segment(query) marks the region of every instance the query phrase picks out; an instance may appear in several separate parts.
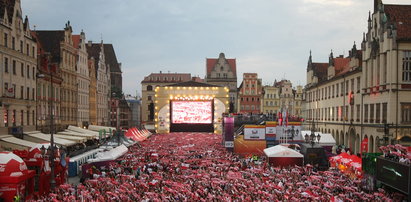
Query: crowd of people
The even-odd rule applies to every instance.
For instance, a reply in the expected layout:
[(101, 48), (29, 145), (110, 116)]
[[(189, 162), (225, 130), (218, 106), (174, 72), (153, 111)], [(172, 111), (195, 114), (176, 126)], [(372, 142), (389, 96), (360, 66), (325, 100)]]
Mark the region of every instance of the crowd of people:
[(396, 196), (381, 189), (370, 193), (362, 191), (360, 180), (354, 180), (334, 169), (323, 171), (316, 171), (311, 165), (282, 168), (270, 166), (263, 158), (243, 158), (225, 150), (222, 144), (221, 136), (213, 134), (199, 133), (172, 133), (168, 134), (157, 134), (137, 145), (130, 147), (128, 153), (105, 168), (95, 169), (91, 179), (87, 179), (77, 185), (65, 184), (59, 187), (52, 193), (37, 200), (40, 201), (339, 201), (395, 201)]
[(380, 149), (383, 153), (383, 155), (384, 157), (389, 159), (395, 161), (409, 165), (410, 163), (411, 165), (411, 153), (409, 152), (408, 152), (407, 148), (399, 144), (397, 144), (393, 145), (381, 146)]

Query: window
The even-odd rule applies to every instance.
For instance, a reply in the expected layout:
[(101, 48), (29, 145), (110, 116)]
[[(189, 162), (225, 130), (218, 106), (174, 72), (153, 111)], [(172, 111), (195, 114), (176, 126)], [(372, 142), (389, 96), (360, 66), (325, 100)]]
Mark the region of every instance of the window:
[(410, 123), (411, 121), (411, 103), (401, 103), (401, 107), (402, 115), (401, 114), (402, 119), (402, 123)]
[(152, 96), (148, 96), (147, 99), (148, 100), (152, 100)]
[(25, 125), (24, 124), (24, 112), (22, 109), (20, 113), (21, 126)]
[(351, 110), (350, 111), (350, 120), (353, 121), (354, 121), (354, 106), (350, 106)]
[(382, 106), (382, 123), (387, 123), (387, 118), (386, 120), (387, 116), (387, 103), (383, 103)]
[(15, 37), (12, 37), (12, 49), (15, 50)]
[(8, 120), (9, 114), (7, 109), (5, 108), (4, 108), (3, 112), (4, 116), (3, 114), (3, 119), (4, 127), (8, 127)]
[(364, 122), (366, 122), (367, 124), (368, 120), (368, 104), (365, 104), (364, 107)]
[(360, 106), (358, 103), (356, 106), (356, 121), (359, 122), (360, 120)]
[(153, 87), (150, 85), (148, 86), (147, 87), (147, 91), (152, 91)]
[(25, 87), (21, 86), (20, 97), (20, 99), (25, 99), (23, 98), (24, 94), (24, 88)]
[[(32, 56), (35, 57), (35, 47), (33, 45), (32, 50)], [(27, 54), (29, 54), (28, 52)]]
[(355, 93), (354, 92), (354, 79), (351, 79), (351, 92)]
[(26, 99), (29, 100), (30, 98), (30, 89), (31, 88), (27, 87), (26, 92)]
[(35, 100), (35, 90), (36, 89), (32, 88), (32, 100)]
[(349, 86), (349, 82), (347, 79), (346, 83), (345, 90), (346, 95), (348, 95)]
[(20, 41), (20, 52), (23, 53), (23, 41)]
[(26, 53), (29, 57), (29, 44), (27, 44), (26, 47)]
[(26, 121), (27, 119), (27, 125), (30, 125), (30, 114), (28, 110), (26, 115), (27, 115), (26, 119), (27, 117)]
[(8, 58), (4, 58), (4, 68), (6, 73), (8, 73)]
[(16, 126), (16, 110), (13, 110), (12, 113), (12, 122), (13, 126)]
[(336, 84), (336, 97), (338, 97), (339, 88), (339, 84)]
[(8, 47), (8, 34), (6, 33), (4, 33), (4, 46), (7, 47)]
[(402, 78), (404, 80), (402, 81), (411, 82), (411, 51), (404, 51), (403, 60), (403, 74)]
[(21, 63), (21, 76), (24, 77), (24, 65), (25, 64)]
[(374, 122), (374, 104), (370, 104), (370, 120), (369, 118), (371, 124), (372, 123)]
[(36, 119), (35, 115), (35, 111), (33, 109), (32, 114), (32, 125), (35, 125), (35, 120), (36, 122), (35, 118)]
[(341, 94), (340, 92), (341, 96), (343, 96), (344, 90), (344, 82), (341, 82)]
[(376, 103), (376, 116), (375, 120), (377, 120), (374, 122), (379, 123), (380, 121), (380, 116), (381, 110), (380, 112), (381, 108), (380, 105), (382, 105), (378, 103), (377, 105)]
[(360, 93), (360, 91), (361, 85), (360, 87), (361, 83), (360, 85), (361, 80), (360, 82), (360, 77), (357, 77), (357, 86), (356, 90), (357, 88), (357, 93)]
[(17, 61), (13, 60), (12, 65), (12, 70), (14, 75), (16, 75), (16, 62)]

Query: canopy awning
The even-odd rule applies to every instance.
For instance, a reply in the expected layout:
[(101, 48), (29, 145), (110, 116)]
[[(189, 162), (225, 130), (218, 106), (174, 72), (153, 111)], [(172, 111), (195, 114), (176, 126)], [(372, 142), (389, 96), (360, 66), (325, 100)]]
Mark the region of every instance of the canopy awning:
[(64, 131), (71, 132), (72, 132), (80, 134), (87, 136), (92, 136), (93, 138), (97, 138), (98, 140), (99, 136), (99, 132), (86, 129), (79, 127), (73, 126), (69, 125), (71, 126), (68, 126), (67, 130)]
[[(36, 131), (32, 132), (27, 132), (25, 136), (24, 137), (25, 140), (31, 141), (39, 143), (50, 142), (50, 134), (46, 134), (38, 132), (39, 131)], [(54, 143), (61, 146), (71, 146), (77, 144), (75, 141), (73, 141), (56, 137), (54, 137)]]
[(54, 135), (54, 137), (57, 137), (63, 139), (74, 141), (78, 143), (82, 143), (87, 141), (87, 138), (86, 137), (82, 137), (70, 135), (61, 134), (60, 132)]
[(120, 157), (126, 153), (127, 153), (128, 149), (124, 144), (121, 145), (115, 148), (105, 152), (98, 153), (96, 154), (96, 158), (88, 160), (88, 163), (105, 161), (114, 160)]
[(303, 158), (304, 156), (300, 153), (294, 150), (284, 146), (281, 145), (278, 145), (264, 149), (264, 152), (267, 157), (292, 157)]
[(17, 138), (11, 135), (7, 135), (0, 137), (0, 145), (1, 145), (5, 148), (9, 148), (13, 150), (16, 149), (27, 149), (32, 148), (32, 147), (37, 145), (38, 143), (33, 142)]
[(64, 130), (66, 131), (59, 132), (59, 134), (66, 135), (81, 137), (83, 137), (89, 139), (98, 139), (98, 136), (82, 133), (77, 132), (68, 130)]

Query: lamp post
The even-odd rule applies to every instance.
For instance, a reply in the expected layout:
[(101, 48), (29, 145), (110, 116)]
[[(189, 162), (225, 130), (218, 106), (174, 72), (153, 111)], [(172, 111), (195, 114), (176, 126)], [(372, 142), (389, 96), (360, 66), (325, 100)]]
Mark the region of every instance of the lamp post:
[[(50, 117), (50, 160), (51, 163), (50, 166), (51, 170), (50, 179), (50, 186), (51, 190), (54, 190), (56, 183), (55, 179), (54, 166), (55, 168), (54, 161), (55, 157), (54, 134), (53, 135), (54, 127), (53, 107), (54, 92), (53, 85), (53, 75), (51, 66), (48, 62), (47, 65), (49, 71), (50, 77), (50, 91), (49, 105), (50, 109), (49, 113)], [(35, 76), (38, 78), (45, 78), (45, 75), (39, 73)], [(49, 58), (50, 60), (50, 55)]]
[(116, 129), (118, 144), (119, 147), (120, 145), (120, 139), (119, 122), (119, 102), (116, 101), (118, 101), (117, 97), (117, 93), (113, 92), (112, 94), (112, 98), (114, 102), (113, 105), (114, 103), (116, 114)]

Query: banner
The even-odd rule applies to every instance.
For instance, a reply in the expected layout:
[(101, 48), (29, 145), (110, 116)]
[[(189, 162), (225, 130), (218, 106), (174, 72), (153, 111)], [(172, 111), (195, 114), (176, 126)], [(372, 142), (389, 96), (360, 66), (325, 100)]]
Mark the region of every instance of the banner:
[(260, 126), (261, 125), (257, 125), (253, 126), (245, 126), (244, 131), (244, 139), (247, 140), (265, 140), (265, 127), (264, 125)]
[(368, 153), (368, 138), (364, 138), (361, 142), (361, 153)]

